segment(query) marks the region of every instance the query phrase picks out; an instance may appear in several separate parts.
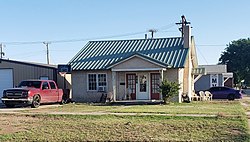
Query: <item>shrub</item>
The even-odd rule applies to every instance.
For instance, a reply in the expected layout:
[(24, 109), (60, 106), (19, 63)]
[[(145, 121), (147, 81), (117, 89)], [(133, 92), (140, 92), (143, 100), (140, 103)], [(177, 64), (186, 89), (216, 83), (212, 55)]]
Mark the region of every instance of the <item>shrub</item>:
[(159, 88), (160, 88), (162, 94), (162, 98), (163, 98), (165, 104), (168, 104), (169, 102), (169, 98), (173, 97), (178, 95), (178, 92), (180, 88), (180, 84), (179, 84), (175, 82), (171, 82), (167, 80), (163, 80)]

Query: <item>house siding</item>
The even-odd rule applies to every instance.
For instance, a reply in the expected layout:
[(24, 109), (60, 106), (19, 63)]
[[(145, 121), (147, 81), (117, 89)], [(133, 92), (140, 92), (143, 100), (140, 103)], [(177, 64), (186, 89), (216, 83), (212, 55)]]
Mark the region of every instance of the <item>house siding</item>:
[[(206, 90), (210, 88), (211, 86), (210, 82), (210, 78), (211, 74), (206, 74), (208, 75), (204, 75), (196, 81), (195, 86), (195, 91)], [(222, 74), (218, 74), (218, 86), (223, 86), (223, 76)]]
[(159, 66), (154, 64), (142, 59), (137, 57), (134, 57), (128, 60), (113, 67), (113, 69), (138, 69), (153, 68), (159, 68)]
[(74, 100), (78, 102), (99, 102), (101, 97), (103, 93), (104, 92), (92, 91), (88, 91), (88, 83), (87, 78), (88, 80), (88, 74), (94, 74), (103, 73), (107, 74), (107, 92), (112, 92), (112, 75), (111, 71), (107, 70), (105, 71), (73, 71), (71, 77), (72, 77), (72, 81), (73, 99)]
[[(175, 82), (179, 83), (179, 69), (167, 69), (167, 70), (163, 72), (163, 79), (173, 82)], [(178, 96), (176, 96), (170, 99), (172, 100), (170, 101), (179, 102), (179, 96), (181, 94), (178, 94)], [(181, 88), (183, 88), (183, 84), (181, 84)]]
[(117, 85), (116, 83), (117, 89), (117, 94), (116, 98), (117, 100), (121, 100), (124, 99), (126, 91), (126, 81), (125, 74), (126, 76), (125, 72), (118, 72), (117, 75)]
[(178, 69), (167, 69), (167, 70), (163, 72), (163, 78), (169, 81), (174, 82), (178, 82)]

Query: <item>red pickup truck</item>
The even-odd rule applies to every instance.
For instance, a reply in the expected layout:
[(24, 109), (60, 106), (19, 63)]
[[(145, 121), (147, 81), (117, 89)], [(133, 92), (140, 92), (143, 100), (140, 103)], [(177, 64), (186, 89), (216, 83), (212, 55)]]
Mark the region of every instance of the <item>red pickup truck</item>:
[(46, 103), (63, 102), (63, 90), (58, 88), (55, 82), (51, 80), (26, 80), (21, 82), (17, 88), (13, 88), (4, 90), (3, 93), (2, 101), (6, 106), (7, 107), (14, 107), (15, 105), (22, 104), (29, 104), (32, 106), (31, 107), (35, 108), (39, 107), (41, 103)]

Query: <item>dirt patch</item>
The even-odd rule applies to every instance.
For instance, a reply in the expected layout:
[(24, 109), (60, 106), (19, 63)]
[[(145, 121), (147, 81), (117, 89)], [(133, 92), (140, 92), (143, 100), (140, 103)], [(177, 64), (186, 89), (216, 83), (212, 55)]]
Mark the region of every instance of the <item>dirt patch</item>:
[(18, 132), (27, 130), (27, 129), (29, 125), (27, 124), (36, 124), (34, 123), (37, 119), (38, 118), (33, 118), (29, 116), (17, 115), (0, 115), (0, 134), (9, 134)]

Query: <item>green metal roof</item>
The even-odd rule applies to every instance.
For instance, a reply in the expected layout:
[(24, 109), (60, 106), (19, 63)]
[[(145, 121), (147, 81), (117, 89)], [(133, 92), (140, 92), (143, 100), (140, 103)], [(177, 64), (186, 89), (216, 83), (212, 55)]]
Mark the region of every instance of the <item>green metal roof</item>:
[(184, 43), (183, 38), (179, 37), (174, 38), (165, 38), (149, 39), (127, 40), (100, 41), (90, 41), (73, 57), (69, 63), (73, 70), (104, 70), (112, 64), (127, 58), (135, 54), (139, 54), (166, 65), (166, 66), (171, 66), (174, 68), (183, 68), (185, 63), (186, 58), (188, 53), (189, 48), (184, 48)]

